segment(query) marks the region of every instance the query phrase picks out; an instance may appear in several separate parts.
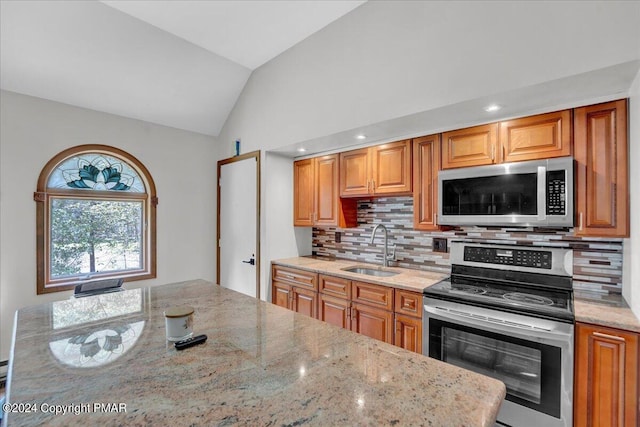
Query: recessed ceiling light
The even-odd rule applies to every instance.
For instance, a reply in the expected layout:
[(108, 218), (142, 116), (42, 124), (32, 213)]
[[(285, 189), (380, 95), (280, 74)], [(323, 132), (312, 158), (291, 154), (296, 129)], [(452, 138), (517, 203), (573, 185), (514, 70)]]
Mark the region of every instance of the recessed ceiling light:
[(366, 139), (366, 135), (360, 134), (356, 136), (356, 139), (361, 140), (362, 140)]
[(301, 147), (296, 150), (299, 152), (306, 152), (306, 149), (302, 147)]
[(494, 112), (500, 110), (502, 107), (499, 105), (495, 104), (491, 104), (487, 106), (483, 109), (487, 112)]

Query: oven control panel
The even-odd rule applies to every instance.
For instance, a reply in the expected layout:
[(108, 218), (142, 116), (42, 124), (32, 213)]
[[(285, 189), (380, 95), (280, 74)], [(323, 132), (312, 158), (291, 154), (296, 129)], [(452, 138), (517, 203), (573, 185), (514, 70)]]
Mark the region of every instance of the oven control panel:
[(486, 247), (464, 246), (464, 261), (503, 265), (519, 266), (526, 267), (548, 269), (552, 269), (552, 253), (549, 251), (539, 250), (509, 249)]

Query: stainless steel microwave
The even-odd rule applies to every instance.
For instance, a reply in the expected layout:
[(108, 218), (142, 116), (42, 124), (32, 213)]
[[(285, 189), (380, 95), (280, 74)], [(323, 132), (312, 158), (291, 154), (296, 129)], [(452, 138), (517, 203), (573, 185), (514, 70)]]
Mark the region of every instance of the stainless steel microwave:
[(530, 161), (445, 170), (438, 173), (438, 223), (445, 225), (458, 225), (572, 227), (574, 223), (574, 157), (562, 157), (551, 159)]

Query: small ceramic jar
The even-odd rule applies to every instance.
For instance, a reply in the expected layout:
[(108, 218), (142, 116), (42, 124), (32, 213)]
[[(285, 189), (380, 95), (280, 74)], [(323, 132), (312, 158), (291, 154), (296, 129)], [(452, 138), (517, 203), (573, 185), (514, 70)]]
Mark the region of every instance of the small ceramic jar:
[(170, 341), (179, 341), (191, 337), (193, 333), (193, 318), (194, 308), (190, 306), (174, 306), (176, 307), (171, 307), (165, 310), (166, 338)]

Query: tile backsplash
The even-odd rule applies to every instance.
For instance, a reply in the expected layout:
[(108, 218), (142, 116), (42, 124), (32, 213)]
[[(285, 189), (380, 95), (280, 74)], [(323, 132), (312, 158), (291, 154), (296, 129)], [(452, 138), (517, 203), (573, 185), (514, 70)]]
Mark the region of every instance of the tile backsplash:
[[(499, 227), (460, 227), (450, 231), (419, 231), (413, 229), (413, 197), (390, 197), (386, 198), (366, 199), (358, 201), (358, 228), (313, 228), (313, 255), (345, 259), (363, 262), (382, 263), (383, 240), (382, 234), (378, 234), (373, 244), (369, 244), (371, 233), (375, 224), (382, 223), (389, 229), (389, 249), (395, 247), (396, 265), (402, 267), (435, 271), (449, 273), (450, 266), (449, 253), (432, 252), (432, 238), (437, 237), (445, 237), (448, 241), (467, 238), (484, 239), (488, 241), (526, 245), (547, 245), (574, 248), (574, 289), (610, 293), (621, 293), (622, 279), (622, 239), (590, 238), (574, 237), (572, 229), (544, 230), (529, 228)], [(339, 242), (336, 242), (336, 232), (340, 233)]]

